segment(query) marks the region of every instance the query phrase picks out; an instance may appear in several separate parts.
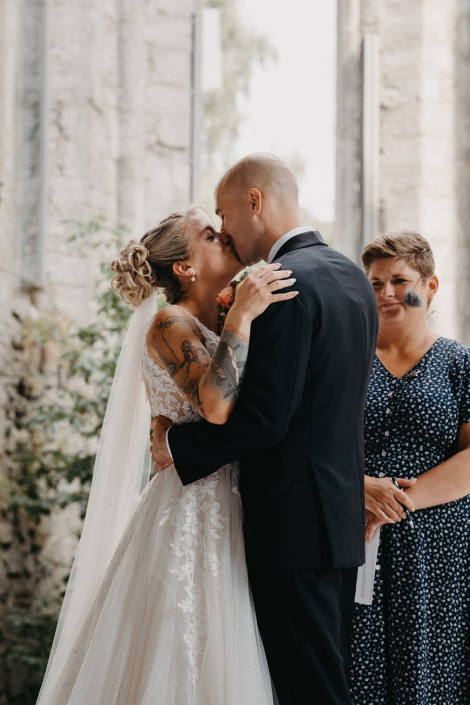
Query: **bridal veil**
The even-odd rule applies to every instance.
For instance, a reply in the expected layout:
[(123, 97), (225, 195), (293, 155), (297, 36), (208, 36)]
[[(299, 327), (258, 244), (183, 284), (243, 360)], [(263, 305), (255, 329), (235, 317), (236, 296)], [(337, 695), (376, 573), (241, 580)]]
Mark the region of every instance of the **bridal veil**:
[(46, 705), (48, 697), (59, 677), (79, 634), (89, 607), (95, 596), (139, 498), (149, 479), (150, 463), (149, 443), (150, 413), (142, 371), (141, 353), (143, 336), (150, 319), (156, 312), (156, 296), (151, 294), (134, 313), (122, 347), (107, 407), (97, 453), (88, 505), (82, 533), (70, 576), (45, 676), (38, 700), (36, 705)]

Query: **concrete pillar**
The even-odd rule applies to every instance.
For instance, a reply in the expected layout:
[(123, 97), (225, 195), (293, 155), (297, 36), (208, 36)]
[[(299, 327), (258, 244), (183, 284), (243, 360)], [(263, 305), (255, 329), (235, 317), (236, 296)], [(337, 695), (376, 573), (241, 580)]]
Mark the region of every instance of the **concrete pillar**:
[(455, 148), (455, 89), (454, 76), (455, 68), (454, 57), (455, 35), (455, 0), (449, 0), (444, 4), (437, 0), (423, 0), (422, 27), (420, 111), (420, 164), (421, 170), (418, 196), (419, 200), (419, 231), (429, 239), (436, 258), (437, 272), (441, 280), (440, 290), (434, 306), (435, 312), (430, 320), (434, 328), (447, 337), (456, 338), (459, 332), (456, 302), (457, 281), (456, 274), (457, 233), (456, 228), (456, 198), (454, 178)]
[(119, 147), (118, 170), (118, 215), (120, 224), (127, 226), (136, 238), (145, 233), (145, 215), (144, 211), (145, 195), (144, 161), (145, 151), (145, 87), (147, 76), (147, 67), (145, 61), (145, 43), (142, 39), (143, 31), (142, 0), (119, 0), (119, 36), (118, 45), (119, 67)]
[[(360, 0), (359, 9), (355, 0), (339, 0), (338, 49), (337, 223), (336, 230), (336, 246), (351, 257), (358, 260), (362, 228), (372, 232), (375, 226), (367, 223), (372, 190), (379, 191), (379, 231), (384, 233), (401, 229), (416, 230), (428, 238), (434, 250), (441, 286), (430, 320), (431, 326), (444, 335), (470, 342), (469, 282), (470, 264), (470, 0), (453, 0), (443, 3), (438, 0), (385, 0), (381, 4), (366, 0)], [(367, 115), (370, 105), (367, 84), (358, 79), (358, 43), (364, 38), (365, 49), (370, 33), (380, 36), (380, 163), (371, 168), (371, 155), (378, 154), (367, 141), (373, 140)], [(362, 125), (362, 140), (357, 128)]]
[(455, 227), (456, 233), (455, 255), (456, 269), (456, 288), (455, 292), (459, 326), (458, 337), (465, 345), (470, 345), (470, 176), (470, 0), (458, 0), (456, 10), (454, 56), (454, 75), (456, 95), (454, 141), (455, 157), (453, 175), (457, 202)]
[(360, 195), (360, 174), (358, 169), (360, 157), (361, 77), (360, 73), (361, 51), (361, 0), (339, 0), (337, 16), (338, 37), (337, 48), (337, 136), (336, 203), (335, 246), (351, 259), (357, 260), (360, 236), (361, 213), (359, 201)]
[(18, 142), (18, 90), (17, 77), (20, 71), (19, 60), (19, 43), (21, 20), (21, 0), (0, 3), (0, 177), (0, 340), (9, 340), (9, 335), (6, 327), (9, 313), (9, 304), (20, 284), (20, 250), (16, 247), (18, 230), (16, 204), (18, 196), (16, 187), (18, 178), (16, 146)]
[(368, 33), (364, 35), (362, 46), (362, 83), (361, 160), (362, 167), (361, 182), (361, 190), (362, 200), (361, 204), (362, 218), (362, 225), (359, 257), (366, 244), (379, 234), (380, 230), (380, 38), (378, 34)]

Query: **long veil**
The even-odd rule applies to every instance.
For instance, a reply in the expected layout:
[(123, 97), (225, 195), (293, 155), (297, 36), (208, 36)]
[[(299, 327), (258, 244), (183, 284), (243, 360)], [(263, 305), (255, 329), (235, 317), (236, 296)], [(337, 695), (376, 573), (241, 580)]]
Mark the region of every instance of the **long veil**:
[(156, 311), (155, 295), (150, 295), (134, 313), (122, 347), (107, 407), (97, 453), (88, 505), (82, 533), (70, 576), (45, 676), (36, 705), (46, 705), (47, 698), (61, 673), (78, 635), (90, 605), (100, 585), (141, 493), (149, 480), (150, 462), (149, 446), (150, 408), (146, 395), (142, 371), (141, 352), (146, 325)]

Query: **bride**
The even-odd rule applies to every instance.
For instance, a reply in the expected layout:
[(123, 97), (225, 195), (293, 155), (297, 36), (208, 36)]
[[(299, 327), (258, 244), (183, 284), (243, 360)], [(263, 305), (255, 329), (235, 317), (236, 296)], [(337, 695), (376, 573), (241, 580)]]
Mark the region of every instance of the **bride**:
[[(207, 213), (195, 205), (172, 215), (144, 235), (139, 244), (132, 240), (112, 263), (114, 290), (135, 310), (116, 371), (99, 445), (86, 519), (37, 705), (272, 705), (274, 699), (267, 664), (257, 628), (245, 566), (241, 504), (237, 486), (237, 465), (227, 465), (206, 478), (184, 488), (173, 466), (149, 481), (148, 449), (150, 412), (180, 424), (203, 417), (212, 423), (225, 423), (235, 404), (248, 353), (251, 322), (272, 303), (294, 297), (295, 293), (274, 293), (291, 284), (288, 271), (278, 271), (278, 264), (259, 268), (239, 285), (219, 341), (216, 331), (216, 296), (243, 267), (226, 235), (216, 232)], [(169, 305), (156, 314), (155, 290), (163, 290)]]

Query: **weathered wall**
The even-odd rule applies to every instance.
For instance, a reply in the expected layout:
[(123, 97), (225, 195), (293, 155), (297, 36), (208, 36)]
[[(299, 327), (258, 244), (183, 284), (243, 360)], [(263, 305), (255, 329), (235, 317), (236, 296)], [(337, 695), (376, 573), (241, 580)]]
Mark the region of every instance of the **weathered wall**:
[(456, 217), (456, 262), (457, 284), (456, 290), (457, 314), (462, 337), (466, 343), (470, 345), (470, 308), (468, 304), (470, 297), (470, 3), (466, 0), (458, 0), (455, 29), (454, 62), (456, 69), (456, 108), (454, 118), (454, 144), (455, 155), (454, 170), (452, 179), (455, 185), (457, 202)]
[(431, 324), (443, 334), (470, 343), (470, 321), (464, 297), (468, 286), (469, 214), (470, 201), (469, 122), (469, 64), (470, 0), (453, 0), (443, 3), (438, 0), (384, 0), (380, 3), (363, 0), (338, 0), (338, 59), (337, 246), (356, 260), (364, 243), (362, 239), (362, 99), (364, 88), (362, 73), (362, 39), (367, 32), (378, 35), (380, 43), (380, 77), (379, 114), (380, 136), (379, 173), (379, 233), (404, 228), (417, 230), (429, 239), (435, 252), (441, 285)]
[[(0, 510), (3, 518), (0, 522), (0, 642), (5, 611), (28, 610), (35, 599), (57, 595), (74, 551), (79, 523), (73, 508), (32, 526), (24, 516), (14, 527), (7, 518), (5, 470), (12, 467), (11, 451), (26, 434), (20, 423), (34, 403), (44, 395), (52, 395), (61, 385), (57, 345), (52, 341), (25, 341), (24, 330), (30, 320), (84, 321), (93, 315), (93, 287), (97, 265), (97, 253), (81, 242), (68, 242), (73, 229), (68, 220), (87, 222), (102, 216), (110, 226), (125, 225), (138, 238), (167, 213), (188, 203), (189, 179), (191, 20), (195, 0), (91, 0), (85, 4), (69, 0), (9, 0), (0, 4)], [(0, 672), (0, 704), (5, 704), (21, 683), (7, 683)]]

